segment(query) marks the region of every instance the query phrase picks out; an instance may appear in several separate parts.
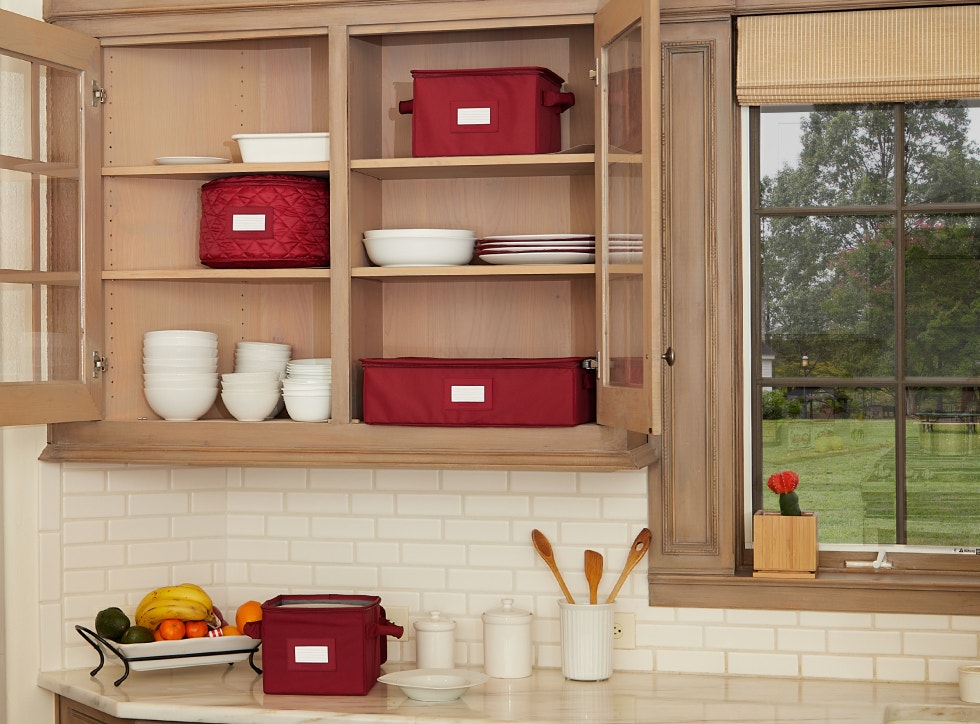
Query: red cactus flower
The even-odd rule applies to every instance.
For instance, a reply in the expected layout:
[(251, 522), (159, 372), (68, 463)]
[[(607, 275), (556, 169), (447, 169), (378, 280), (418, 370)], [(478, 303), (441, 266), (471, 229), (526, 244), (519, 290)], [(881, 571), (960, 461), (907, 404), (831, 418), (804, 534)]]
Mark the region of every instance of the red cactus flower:
[(767, 482), (769, 489), (778, 494), (793, 492), (797, 487), (799, 483), (799, 476), (793, 471), (781, 471), (770, 476)]

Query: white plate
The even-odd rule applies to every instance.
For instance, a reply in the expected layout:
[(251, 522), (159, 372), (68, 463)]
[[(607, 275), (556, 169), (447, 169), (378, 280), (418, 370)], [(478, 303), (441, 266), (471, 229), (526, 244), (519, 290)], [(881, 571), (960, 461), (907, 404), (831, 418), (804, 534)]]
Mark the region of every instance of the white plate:
[(228, 664), (246, 660), (251, 652), (257, 649), (262, 641), (248, 636), (222, 636), (220, 637), (207, 637), (134, 644), (114, 644), (128, 661), (130, 669), (134, 671), (177, 668), (209, 664)]
[(223, 164), (230, 163), (230, 159), (218, 157), (196, 156), (176, 156), (172, 157), (160, 157), (155, 159), (156, 163), (162, 165), (180, 165), (203, 164)]
[(378, 678), (379, 682), (399, 687), (409, 698), (420, 701), (432, 702), (451, 701), (457, 699), (469, 688), (486, 682), (490, 678), (485, 673), (453, 669), (417, 669), (386, 674)]
[(533, 253), (563, 253), (567, 252), (576, 253), (594, 253), (594, 247), (590, 246), (585, 247), (567, 246), (563, 244), (555, 244), (557, 245), (522, 247), (512, 247), (505, 245), (489, 245), (485, 247), (481, 247), (476, 250), (478, 254), (522, 253), (520, 254)]
[(537, 234), (533, 235), (521, 235), (493, 236), (483, 237), (480, 241), (519, 241), (566, 240), (594, 240), (596, 236), (587, 234)]
[(529, 248), (547, 247), (585, 248), (590, 249), (595, 247), (595, 241), (590, 239), (574, 240), (568, 240), (548, 239), (550, 240), (530, 241), (493, 241), (479, 240), (476, 245), (476, 249), (493, 248), (507, 248), (517, 250), (521, 250)]
[(577, 252), (542, 252), (536, 253), (516, 252), (514, 253), (498, 253), (482, 254), (478, 257), (487, 263), (503, 265), (542, 264), (573, 264), (594, 263), (595, 255), (591, 253)]

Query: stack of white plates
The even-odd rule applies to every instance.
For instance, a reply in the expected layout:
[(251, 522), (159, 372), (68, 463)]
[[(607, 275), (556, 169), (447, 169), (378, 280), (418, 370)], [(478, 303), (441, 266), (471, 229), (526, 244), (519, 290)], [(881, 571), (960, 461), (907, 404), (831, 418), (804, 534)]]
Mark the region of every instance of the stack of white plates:
[(474, 231), (451, 229), (387, 229), (364, 231), (363, 243), (369, 259), (376, 265), (386, 267), (447, 266), (467, 265), (472, 260), (476, 240)]
[(508, 265), (521, 264), (568, 264), (593, 263), (595, 259), (595, 235), (575, 234), (540, 234), (532, 235), (492, 236), (480, 239), (476, 245), (476, 254), (482, 261), (492, 264)]
[(217, 334), (196, 330), (156, 330), (145, 333), (143, 345), (144, 394), (151, 409), (164, 420), (197, 420), (211, 408), (218, 394), (217, 357)]
[(641, 234), (611, 234), (609, 240), (609, 259), (610, 263), (624, 264), (627, 263), (638, 263), (642, 261), (643, 251), (643, 238)]
[[(285, 369), (291, 355), (291, 346), (287, 344), (270, 342), (252, 341), (240, 341), (236, 345), (234, 372), (238, 373), (259, 372), (274, 373), (277, 379), (281, 381), (285, 374)], [(266, 417), (271, 418), (279, 414), (283, 408), (283, 403), (280, 397), (273, 409)]]
[(332, 360), (328, 358), (293, 359), (287, 364), (285, 377), (283, 381), (283, 396), (287, 413), (293, 420), (309, 422), (318, 422), (328, 420), (331, 413), (332, 391)]

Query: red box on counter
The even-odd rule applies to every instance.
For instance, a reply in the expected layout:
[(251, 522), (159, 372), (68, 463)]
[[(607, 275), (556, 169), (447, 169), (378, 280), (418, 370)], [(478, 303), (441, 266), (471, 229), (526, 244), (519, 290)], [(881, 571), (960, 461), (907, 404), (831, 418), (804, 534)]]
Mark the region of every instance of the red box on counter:
[[(387, 635), (401, 636), (403, 628), (388, 621), (378, 596), (331, 594), (305, 594), (301, 595), (281, 595), (262, 603), (263, 618), (258, 625), (262, 641), (263, 691), (267, 694), (330, 695), (366, 695), (381, 674), (380, 666), (387, 660)], [(247, 632), (255, 636), (254, 628)]]
[(549, 69), (538, 67), (509, 67), (501, 68), (445, 70), (412, 70), (414, 99), (399, 103), (399, 112), (412, 115), (412, 149), (414, 157), (476, 155), (501, 155), (551, 153), (561, 150), (560, 113), (574, 105), (574, 94), (560, 92), (564, 80)]
[(229, 177), (212, 180), (202, 186), (199, 248), (202, 265), (217, 268), (286, 268), (327, 266), (329, 262), (329, 205), (328, 182), (320, 178), (274, 174)]
[(529, 427), (572, 426), (594, 421), (596, 412), (596, 373), (583, 367), (584, 358), (449, 359), (422, 357), (360, 359), (363, 366), (363, 419), (365, 423), (398, 425), (441, 426), (488, 426)]

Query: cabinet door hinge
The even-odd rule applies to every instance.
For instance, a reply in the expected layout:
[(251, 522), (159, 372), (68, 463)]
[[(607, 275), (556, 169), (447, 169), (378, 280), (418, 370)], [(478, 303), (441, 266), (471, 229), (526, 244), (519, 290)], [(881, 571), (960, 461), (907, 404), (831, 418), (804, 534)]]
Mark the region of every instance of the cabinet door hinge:
[(97, 351), (93, 351), (93, 378), (98, 378), (102, 372), (107, 371), (107, 366), (106, 359)]
[(599, 60), (600, 59), (596, 58), (594, 68), (589, 70), (589, 78), (593, 80), (594, 83), (597, 87), (599, 84)]
[(92, 105), (95, 107), (106, 102), (107, 98), (107, 93), (103, 87), (99, 85), (98, 80), (92, 80)]
[(582, 368), (587, 370), (591, 370), (596, 372), (597, 379), (599, 379), (600, 371), (599, 360), (596, 358), (585, 358), (581, 363)]

